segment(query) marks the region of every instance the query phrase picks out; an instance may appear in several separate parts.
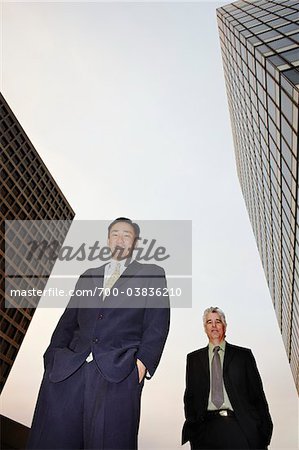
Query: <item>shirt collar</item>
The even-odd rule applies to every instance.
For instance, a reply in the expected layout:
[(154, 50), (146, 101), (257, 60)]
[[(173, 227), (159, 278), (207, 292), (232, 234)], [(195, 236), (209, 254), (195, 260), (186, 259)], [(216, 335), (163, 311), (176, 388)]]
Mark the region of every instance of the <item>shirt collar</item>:
[[(108, 270), (113, 272), (117, 264), (120, 264), (120, 271), (123, 272), (128, 266), (126, 265), (127, 259), (120, 260), (120, 261), (113, 259), (112, 258), (108, 264)], [(132, 263), (133, 259), (132, 257), (130, 260), (130, 264)]]
[(213, 352), (214, 347), (219, 346), (222, 351), (225, 352), (226, 341), (224, 340), (219, 343), (220, 344), (215, 345), (209, 342), (208, 347), (209, 345), (209, 350), (212, 354)]

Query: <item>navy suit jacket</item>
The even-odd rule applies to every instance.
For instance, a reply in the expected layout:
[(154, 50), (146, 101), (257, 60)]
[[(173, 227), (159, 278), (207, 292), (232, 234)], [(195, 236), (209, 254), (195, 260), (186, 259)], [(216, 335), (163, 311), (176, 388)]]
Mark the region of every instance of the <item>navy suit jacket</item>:
[[(143, 362), (152, 377), (158, 365), (169, 330), (170, 310), (164, 270), (160, 267), (152, 264), (141, 264), (134, 260), (126, 269), (113, 287), (115, 295), (106, 296), (104, 302), (99, 293), (103, 286), (105, 266), (87, 270), (79, 279), (76, 285), (74, 293), (54, 332), (49, 346), (44, 355), (45, 368), (49, 371), (49, 377), (52, 382), (59, 382), (65, 379), (75, 372), (85, 361), (91, 350), (98, 368), (104, 377), (111, 382), (119, 382), (126, 378), (135, 367), (137, 358)], [(139, 292), (140, 295), (133, 295)]]
[[(223, 367), (223, 378), (225, 387), (237, 419), (248, 441), (251, 448), (266, 448), (270, 442), (273, 426), (263, 388), (262, 383), (253, 354), (250, 349), (240, 347), (226, 343)], [(182, 439), (182, 443), (200, 439), (200, 435), (204, 428), (204, 421), (207, 409), (210, 390), (210, 372), (209, 365), (208, 346), (191, 353), (187, 355), (186, 380), (186, 388), (184, 397), (185, 413), (186, 420), (183, 428)]]

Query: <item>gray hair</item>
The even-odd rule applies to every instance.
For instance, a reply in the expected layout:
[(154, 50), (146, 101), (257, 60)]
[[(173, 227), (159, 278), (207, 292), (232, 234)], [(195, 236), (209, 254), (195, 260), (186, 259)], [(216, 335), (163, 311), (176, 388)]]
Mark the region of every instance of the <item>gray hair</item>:
[(223, 311), (220, 308), (216, 307), (209, 307), (204, 311), (203, 318), (203, 323), (205, 328), (206, 323), (206, 319), (208, 314), (211, 313), (218, 313), (222, 323), (223, 323), (226, 328), (227, 325), (225, 315)]

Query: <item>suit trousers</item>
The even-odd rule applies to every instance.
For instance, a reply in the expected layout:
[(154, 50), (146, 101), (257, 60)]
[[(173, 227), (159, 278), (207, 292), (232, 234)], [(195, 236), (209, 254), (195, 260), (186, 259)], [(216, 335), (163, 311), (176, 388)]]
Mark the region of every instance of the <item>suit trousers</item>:
[(139, 378), (137, 365), (126, 379), (118, 383), (108, 382), (101, 374), (94, 361), (84, 364), (73, 374), (67, 379), (57, 383), (50, 382), (46, 370), (42, 383), (33, 420), (32, 427), (27, 446), (28, 449), (57, 449), (64, 450), (68, 449), (127, 450), (137, 449), (137, 439), (140, 415), (140, 402), (143, 383), (139, 383)]
[(233, 449), (237, 449), (242, 450), (250, 448), (247, 440), (235, 417), (214, 416), (205, 420), (200, 438), (190, 442), (192, 450)]

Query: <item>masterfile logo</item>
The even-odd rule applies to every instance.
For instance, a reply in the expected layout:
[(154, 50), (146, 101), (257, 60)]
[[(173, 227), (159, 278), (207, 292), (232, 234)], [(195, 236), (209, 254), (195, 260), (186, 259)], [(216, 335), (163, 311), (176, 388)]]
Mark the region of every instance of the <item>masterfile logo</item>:
[[(169, 296), (172, 307), (190, 307), (192, 302), (192, 222), (187, 220), (164, 221), (137, 221), (141, 231), (127, 257), (123, 259), (126, 271), (122, 276), (144, 277), (142, 288), (127, 291), (116, 286), (104, 293), (103, 281), (99, 281), (97, 286), (91, 289), (76, 290), (76, 280), (92, 273), (94, 278), (104, 278), (105, 271), (100, 269), (109, 264), (114, 255), (110, 250), (108, 239), (108, 227), (111, 221), (73, 221), (70, 227), (70, 221), (5, 221), (5, 284), (6, 306), (19, 308), (45, 307), (64, 307), (73, 295), (87, 298), (84, 307), (97, 307), (98, 303), (92, 303), (91, 299), (98, 298), (125, 296), (131, 300), (129, 307), (136, 307), (136, 298), (142, 299), (148, 296)], [(153, 265), (159, 266), (166, 275), (167, 283), (163, 292), (146, 291), (146, 279), (151, 280)], [(130, 274), (131, 262), (142, 264), (143, 271)], [(122, 248), (117, 248), (118, 256), (121, 256)], [(67, 236), (64, 240), (60, 239), (62, 234)]]

